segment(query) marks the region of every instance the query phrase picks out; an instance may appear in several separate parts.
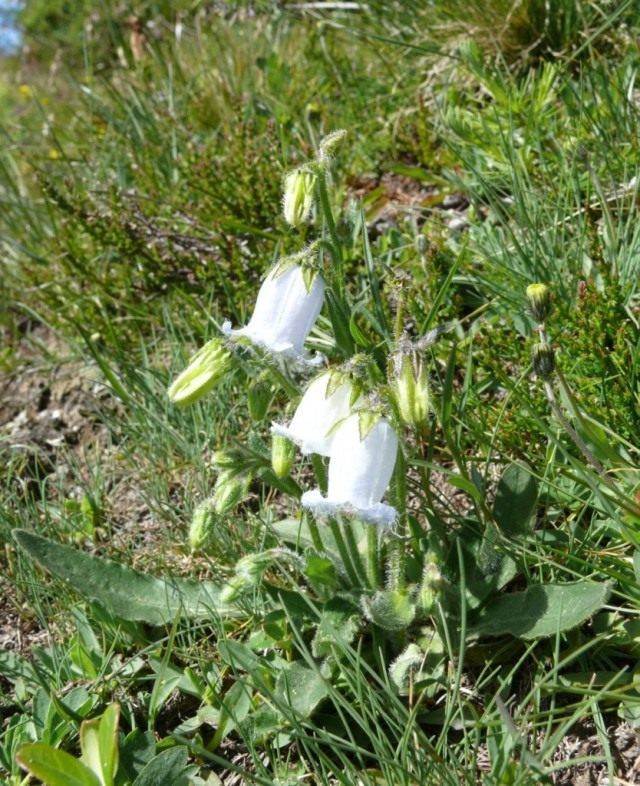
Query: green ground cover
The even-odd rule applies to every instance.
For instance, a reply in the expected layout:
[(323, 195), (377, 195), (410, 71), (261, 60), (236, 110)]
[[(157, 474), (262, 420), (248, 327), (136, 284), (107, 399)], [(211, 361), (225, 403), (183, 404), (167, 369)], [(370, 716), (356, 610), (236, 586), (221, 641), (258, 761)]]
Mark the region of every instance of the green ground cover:
[[(640, 695), (637, 679), (639, 592), (640, 263), (637, 3), (495, 2), (382, 3), (343, 10), (272, 3), (29, 3), (22, 18), (28, 50), (2, 64), (0, 179), (0, 371), (0, 540), (3, 544), (0, 613), (0, 782), (21, 785), (31, 772), (45, 783), (160, 784), (571, 784), (586, 773), (603, 783), (634, 782)], [(328, 294), (307, 346), (356, 376), (398, 431), (401, 447), (387, 497), (400, 516), (388, 533), (357, 521), (318, 523), (300, 508), (301, 493), (326, 482), (327, 460), (297, 456), (292, 468), (272, 463), (271, 422), (289, 420), (315, 372), (276, 364), (258, 351), (235, 347), (229, 371), (205, 398), (180, 408), (166, 391), (204, 342), (220, 340), (222, 323), (247, 324), (261, 281), (274, 263), (317, 239), (322, 243), (304, 263), (323, 269)], [(313, 219), (291, 228), (281, 210), (285, 173), (314, 160), (324, 138), (340, 128), (348, 132), (324, 168)], [(428, 386), (425, 410), (411, 422), (401, 384)], [(534, 282), (548, 286), (551, 307), (538, 315), (524, 292)]]

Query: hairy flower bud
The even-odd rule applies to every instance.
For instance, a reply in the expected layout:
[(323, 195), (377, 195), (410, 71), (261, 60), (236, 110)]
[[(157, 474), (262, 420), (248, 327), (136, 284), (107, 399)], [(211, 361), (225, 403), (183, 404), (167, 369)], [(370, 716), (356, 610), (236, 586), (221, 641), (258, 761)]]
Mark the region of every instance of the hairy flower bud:
[(430, 394), (428, 376), (425, 366), (415, 355), (403, 355), (400, 360), (398, 372), (391, 385), (401, 418), (404, 423), (411, 426), (423, 425), (428, 419), (430, 407)]
[(326, 166), (330, 161), (335, 150), (346, 136), (348, 131), (341, 129), (331, 133), (322, 139), (319, 146), (317, 159), (320, 164)]
[(430, 613), (441, 591), (444, 584), (444, 580), (437, 562), (432, 558), (427, 558), (423, 571), (422, 580), (419, 591), (419, 601), (422, 608), (425, 613)]
[(313, 205), (314, 192), (317, 176), (315, 172), (306, 167), (301, 167), (288, 173), (285, 178), (283, 202), (284, 219), (292, 226), (297, 227), (309, 221)]
[(541, 342), (534, 345), (532, 351), (532, 357), (533, 367), (536, 374), (544, 379), (548, 378), (553, 374), (555, 367), (555, 353), (551, 345), (545, 342)]
[(226, 470), (220, 473), (216, 481), (212, 498), (213, 504), (213, 509), (216, 514), (222, 515), (228, 512), (243, 500), (247, 493), (250, 479), (247, 475), (239, 475), (232, 471)]
[(213, 499), (207, 499), (198, 505), (193, 513), (188, 536), (191, 549), (195, 551), (203, 548), (211, 541), (215, 532), (215, 528), (217, 517), (215, 511), (215, 505)]
[(215, 338), (208, 342), (191, 358), (188, 366), (169, 387), (168, 394), (172, 402), (181, 405), (191, 404), (199, 399), (207, 393), (231, 370), (233, 363), (232, 353), (225, 346), (221, 339)]
[(547, 286), (541, 283), (535, 283), (528, 286), (526, 290), (526, 295), (530, 311), (536, 323), (541, 324), (545, 321), (551, 310), (551, 293)]
[(270, 386), (266, 382), (258, 381), (249, 388), (247, 401), (250, 416), (255, 421), (259, 421), (263, 420), (266, 414), (272, 398), (272, 391)]
[(295, 455), (295, 446), (293, 442), (285, 436), (273, 434), (272, 439), (271, 464), (273, 470), (276, 477), (282, 479), (288, 476), (294, 463)]
[(218, 450), (213, 453), (211, 459), (211, 464), (218, 469), (230, 470), (233, 469), (238, 469), (238, 465), (237, 458), (230, 453), (224, 450)]
[(232, 603), (238, 599), (247, 589), (251, 587), (251, 583), (247, 581), (244, 577), (235, 575), (226, 584), (221, 587), (220, 596), (220, 601), (224, 604)]

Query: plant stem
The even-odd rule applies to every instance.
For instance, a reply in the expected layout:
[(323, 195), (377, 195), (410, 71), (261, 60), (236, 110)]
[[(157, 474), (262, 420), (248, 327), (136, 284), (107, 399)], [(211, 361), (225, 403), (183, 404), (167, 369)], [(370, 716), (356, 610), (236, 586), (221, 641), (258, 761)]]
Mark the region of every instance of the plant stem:
[(370, 587), (374, 590), (378, 589), (380, 582), (380, 570), (378, 544), (378, 531), (376, 527), (371, 525), (367, 527), (367, 544), (366, 567), (367, 576)]
[(317, 454), (313, 454), (311, 459), (314, 472), (318, 486), (323, 494), (326, 493), (328, 482), (326, 469), (321, 457)]
[(321, 537), (320, 531), (313, 515), (307, 514), (305, 517), (314, 548), (321, 554), (325, 553), (325, 547)]
[(320, 204), (327, 226), (331, 240), (333, 269), (333, 283), (338, 293), (342, 297), (344, 290), (344, 276), (341, 245), (337, 232), (337, 230), (330, 203), (326, 182), (326, 173), (322, 170), (318, 177), (318, 191)]
[(353, 532), (353, 528), (350, 522), (344, 524), (344, 534), (347, 547), (349, 551), (350, 557), (355, 570), (359, 578), (360, 586), (366, 587), (368, 582), (367, 575)]
[(406, 467), (402, 450), (399, 450), (394, 473), (394, 481), (393, 488), (395, 505), (399, 514), (394, 541), (390, 543), (387, 568), (389, 590), (402, 590), (406, 584), (405, 566), (406, 562), (405, 544), (406, 530)]
[(339, 524), (334, 518), (329, 518), (329, 524), (334, 540), (348, 577), (354, 588), (360, 588), (362, 583), (352, 562), (350, 554), (346, 544)]

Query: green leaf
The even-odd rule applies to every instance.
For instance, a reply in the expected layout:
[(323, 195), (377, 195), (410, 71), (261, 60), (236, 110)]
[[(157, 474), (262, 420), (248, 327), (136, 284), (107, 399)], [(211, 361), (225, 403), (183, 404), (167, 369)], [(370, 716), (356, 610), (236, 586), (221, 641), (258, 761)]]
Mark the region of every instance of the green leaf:
[(523, 462), (515, 462), (506, 468), (501, 478), (497, 489), (493, 512), (495, 520), (503, 534), (510, 536), (524, 534), (527, 530), (536, 503), (538, 491), (536, 482), (529, 467)]
[(115, 616), (128, 621), (139, 621), (154, 625), (163, 625), (173, 621), (180, 614), (197, 619), (210, 618), (213, 612), (227, 616), (240, 614), (239, 609), (223, 604), (219, 599), (220, 589), (209, 582), (200, 582), (183, 579), (161, 579), (137, 571), (110, 560), (92, 556), (74, 548), (45, 538), (25, 530), (17, 529), (13, 531), (14, 539), (41, 567), (65, 582), (81, 595), (103, 606)]
[[(467, 605), (471, 609), (477, 608), (491, 595), (501, 589), (515, 577), (518, 571), (515, 561), (507, 555), (500, 553), (489, 539), (471, 539), (462, 545), (462, 551), (464, 563), (466, 594)], [(459, 569), (456, 553), (452, 557), (451, 567), (457, 571)]]
[(136, 775), (152, 760), (155, 755), (155, 738), (153, 732), (147, 731), (143, 733), (139, 729), (135, 729), (127, 735), (120, 745), (120, 752), (119, 781), (131, 782), (135, 780)]
[(103, 786), (105, 785), (100, 757), (99, 733), (98, 730), (100, 720), (96, 719), (84, 721), (81, 725), (80, 730), (80, 741), (82, 753), (80, 761), (90, 769), (96, 776)]
[(117, 738), (119, 715), (119, 704), (110, 704), (101, 717), (83, 722), (80, 728), (80, 740), (82, 753), (81, 760), (99, 779), (103, 786), (112, 786), (118, 766), (118, 742)]
[(188, 786), (187, 764), (188, 760), (188, 753), (186, 747), (180, 746), (164, 750), (154, 757), (142, 770), (134, 782), (133, 786)]
[(354, 611), (354, 607), (341, 599), (335, 598), (328, 602), (322, 611), (311, 646), (314, 657), (324, 657), (334, 653), (337, 647), (339, 652), (352, 643), (359, 629), (359, 615)]
[(290, 708), (299, 716), (305, 718), (310, 717), (314, 710), (330, 694), (324, 680), (318, 672), (298, 662), (292, 662), (277, 675), (275, 698)]
[(345, 357), (349, 357), (353, 354), (354, 346), (350, 330), (350, 317), (347, 305), (341, 300), (331, 288), (326, 289), (325, 297), (327, 306), (337, 347)]
[(48, 786), (101, 786), (100, 780), (91, 770), (80, 761), (64, 751), (59, 750), (43, 743), (31, 743), (21, 747), (16, 755), (17, 762)]
[(337, 577), (335, 567), (332, 561), (328, 558), (319, 556), (316, 554), (311, 553), (306, 555), (306, 562), (304, 572), (308, 580), (334, 588), (337, 584)]
[(118, 743), (118, 731), (120, 708), (118, 704), (114, 703), (107, 707), (100, 720), (99, 727), (99, 741), (100, 759), (104, 782), (109, 786), (113, 783), (118, 767), (119, 756)]
[(584, 580), (579, 582), (556, 585), (535, 585), (522, 592), (507, 594), (497, 598), (485, 606), (477, 623), (472, 630), (473, 633), (497, 636), (507, 634), (526, 640), (552, 636), (578, 626), (598, 611), (606, 602), (611, 592), (612, 583)]

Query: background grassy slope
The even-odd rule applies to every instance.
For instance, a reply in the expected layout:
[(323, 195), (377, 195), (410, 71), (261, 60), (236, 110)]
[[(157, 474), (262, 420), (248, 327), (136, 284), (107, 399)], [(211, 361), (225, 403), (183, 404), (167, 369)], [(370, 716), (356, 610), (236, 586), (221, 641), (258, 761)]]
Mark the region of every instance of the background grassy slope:
[[(461, 456), (477, 486), (490, 497), (498, 469), (513, 458), (527, 459), (541, 482), (537, 530), (508, 548), (518, 552), (529, 574), (560, 582), (583, 575), (616, 580), (615, 602), (588, 627), (551, 642), (471, 646), (463, 671), (453, 671), (457, 651), (436, 661), (423, 705), (398, 695), (353, 649), (333, 706), (349, 716), (355, 735), (340, 749), (331, 716), (293, 725), (292, 739), (280, 748), (244, 727), (212, 746), (207, 724), (197, 729), (190, 757), (204, 779), (209, 764), (226, 780), (231, 773), (208, 755), (234, 760), (263, 782), (333, 782), (337, 760), (344, 769), (343, 783), (476, 783), (574, 782), (577, 770), (561, 770), (573, 743), (597, 773), (618, 772), (633, 750), (608, 739), (606, 727), (637, 719), (640, 699), (629, 673), (635, 666), (638, 593), (632, 562), (639, 526), (627, 503), (638, 491), (639, 350), (638, 125), (636, 3), (430, 4), (368, 3), (366, 12), (301, 12), (275, 4), (30, 4), (22, 17), (29, 51), (4, 68), (0, 173), (4, 392), (0, 537), (5, 545), (6, 617), (40, 646), (33, 655), (41, 680), (3, 666), (3, 777), (20, 782), (12, 756), (23, 728), (57, 728), (52, 740), (74, 750), (78, 724), (44, 707), (72, 686), (90, 713), (115, 696), (123, 704), (124, 728), (148, 728), (162, 739), (189, 734), (180, 724), (229, 690), (232, 672), (208, 630), (188, 626), (175, 635), (120, 627), (43, 577), (11, 544), (10, 529), (22, 526), (156, 572), (225, 578), (241, 555), (263, 543), (270, 512), (258, 483), (245, 504), (221, 521), (210, 554), (193, 557), (184, 544), (190, 513), (214, 483), (213, 452), (238, 442), (268, 454), (268, 425), (249, 421), (240, 378), (186, 412), (170, 407), (163, 392), (192, 349), (214, 334), (221, 319), (244, 320), (260, 279), (274, 255), (297, 247), (279, 214), (282, 174), (307, 156), (324, 133), (344, 126), (350, 134), (336, 161), (337, 202), (363, 204), (385, 296), (404, 298), (409, 328), (419, 331), (438, 296), (437, 322), (460, 319), (460, 327), (431, 350), (435, 401), (452, 396), (451, 428), (432, 436), (435, 505), (446, 524), (463, 532), (469, 501), (445, 479)], [(594, 468), (553, 419), (529, 368), (531, 330), (522, 292), (534, 279), (546, 282), (555, 293), (550, 333), (580, 417), (574, 419), (590, 450), (616, 480), (619, 498), (606, 493)], [(363, 270), (360, 249), (354, 245), (348, 268), (355, 281)], [(162, 689), (160, 652), (166, 656), (176, 682)], [(284, 625), (281, 646), (305, 645)], [(278, 393), (268, 415), (275, 417), (286, 402)], [(216, 636), (242, 639), (242, 632), (227, 628)]]

